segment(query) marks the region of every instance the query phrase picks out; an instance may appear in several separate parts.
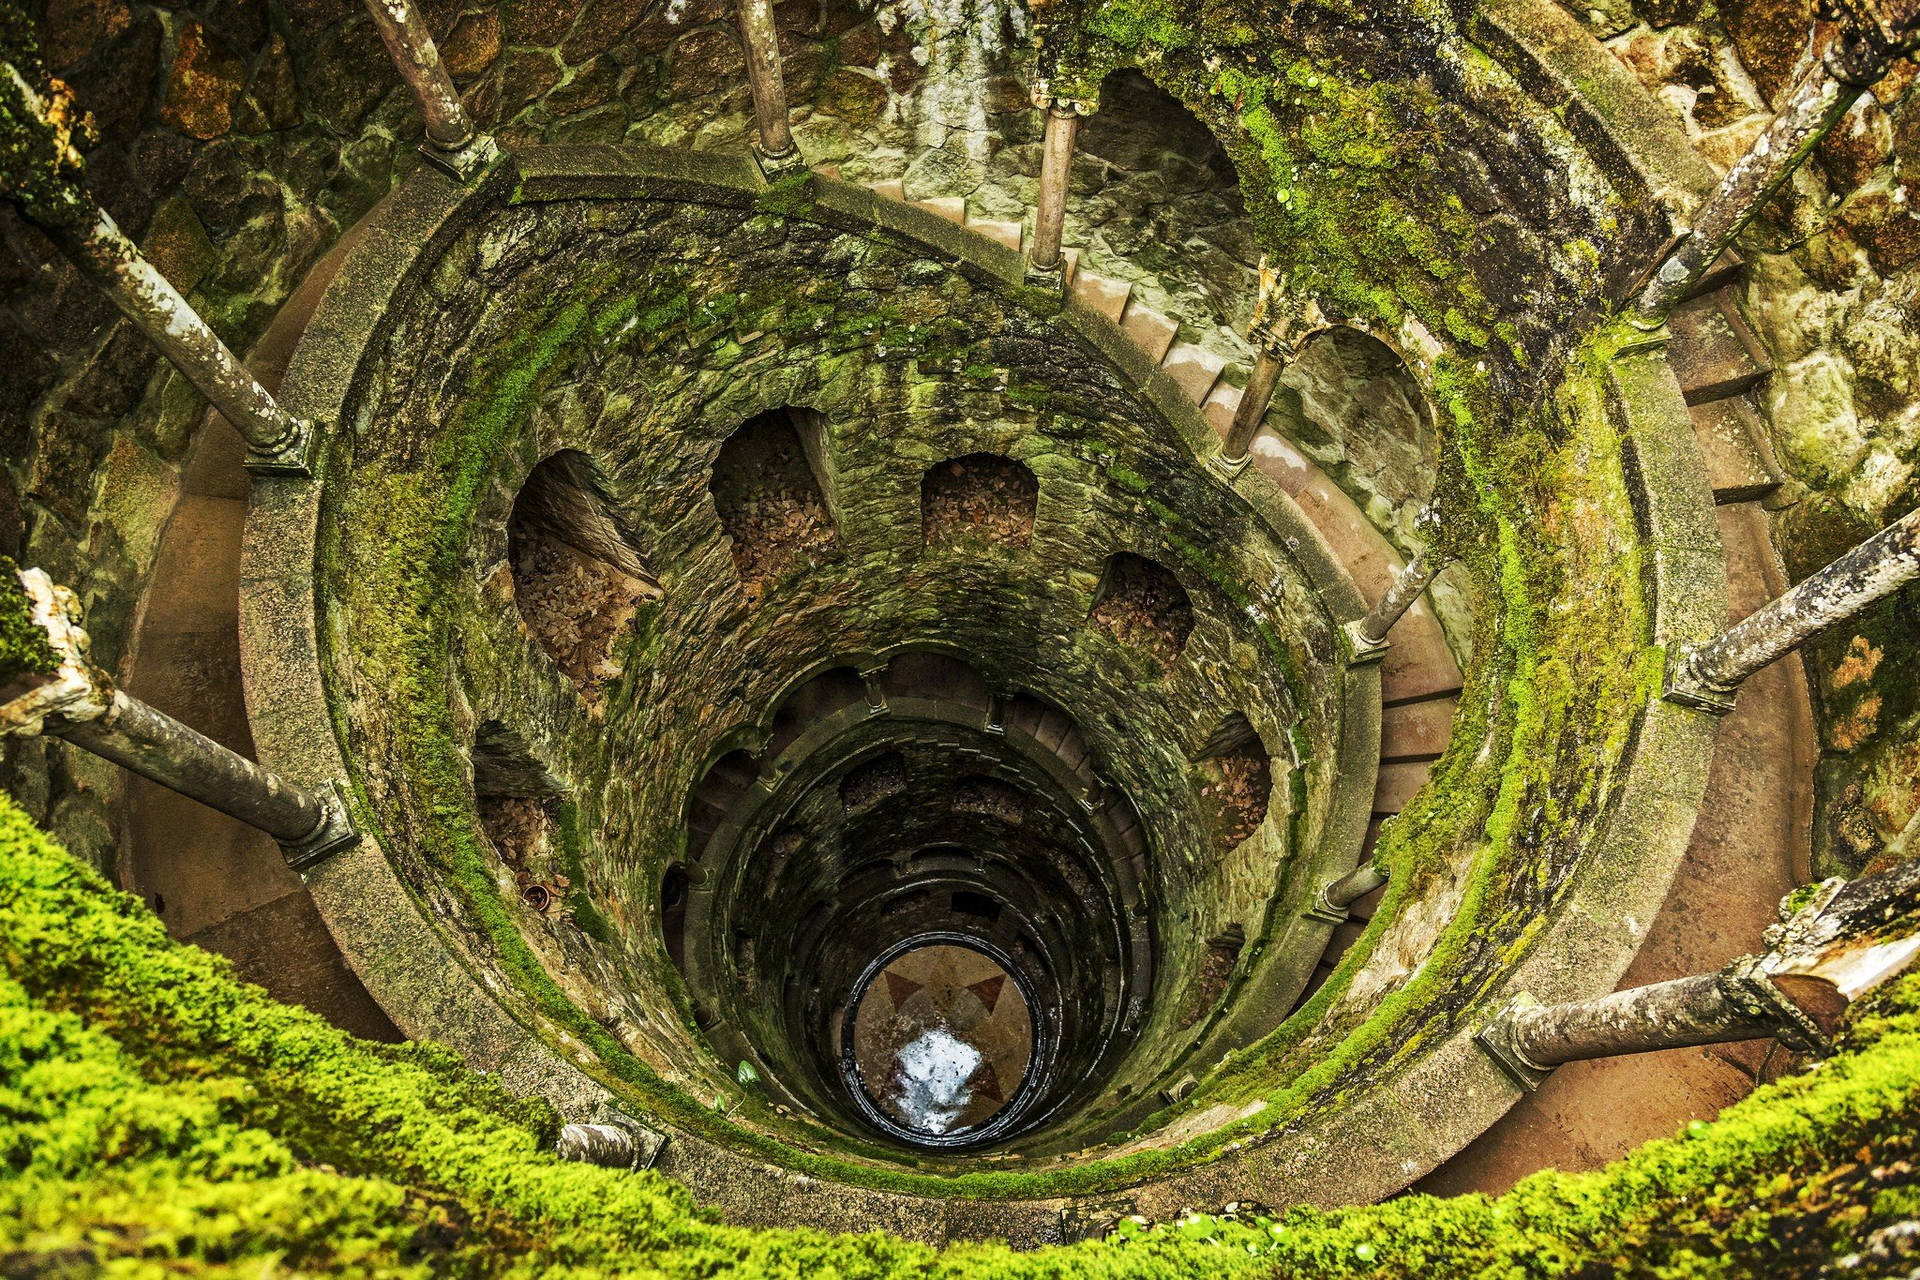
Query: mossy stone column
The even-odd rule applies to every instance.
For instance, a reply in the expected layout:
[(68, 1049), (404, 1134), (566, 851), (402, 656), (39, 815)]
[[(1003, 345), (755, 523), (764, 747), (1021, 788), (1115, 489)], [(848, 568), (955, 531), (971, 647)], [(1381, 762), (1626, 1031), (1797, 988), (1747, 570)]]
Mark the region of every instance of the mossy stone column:
[(367, 8), (402, 77), (417, 98), (424, 117), (426, 141), (421, 153), (431, 162), (460, 181), (469, 181), (500, 154), (489, 138), (479, 132), (465, 108), (419, 11), (409, 0), (366, 0)]
[(803, 169), (805, 165), (791, 131), (789, 109), (779, 51), (777, 30), (770, 0), (740, 0), (740, 29), (745, 47), (747, 71), (757, 126), (755, 154), (763, 170), (771, 176)]
[(1300, 317), (1288, 303), (1285, 281), (1263, 256), (1260, 266), (1260, 281), (1254, 314), (1247, 333), (1256, 350), (1255, 362), (1223, 442), (1211, 461), (1217, 468), (1232, 476), (1246, 466), (1251, 445), (1262, 425), (1287, 362), (1299, 351), (1300, 337), (1296, 335)]
[(11, 63), (0, 65), (0, 114), (14, 119), (15, 153), (0, 176), (25, 215), (71, 260), (245, 438), (249, 447), (247, 466), (254, 471), (306, 474), (311, 428), (287, 413), (80, 184), (83, 165), (73, 141), (79, 114), (70, 99), (57, 89), (44, 98)]
[(1644, 322), (1655, 324), (1688, 295), (1722, 253), (1868, 87), (1888, 72), (1894, 60), (1920, 47), (1920, 0), (1843, 0), (1841, 31), (1814, 65), (1792, 88), (1767, 128), (1729, 170), (1712, 196), (1695, 213), (1691, 232), (1656, 270), (1633, 305)]
[(1920, 508), (1916, 508), (1709, 642), (1677, 648), (1669, 655), (1665, 694), (1670, 700), (1720, 713), (1731, 710), (1736, 690), (1749, 676), (1920, 577)]
[(115, 687), (110, 678), (86, 659), (87, 635), (77, 624), (77, 603), (71, 591), (56, 586), (38, 569), (16, 572), (33, 624), (58, 662), (54, 670), (28, 681), (17, 695), (0, 705), (0, 733), (52, 734), (273, 836), (296, 870), (357, 843), (359, 836), (337, 790), (330, 783), (311, 790), (289, 782)]
[(1034, 92), (1034, 104), (1045, 114), (1041, 169), (1033, 235), (1029, 255), (1029, 270), (1040, 278), (1064, 281), (1063, 231), (1071, 166), (1081, 117), (1091, 113), (1094, 104), (1085, 101), (1053, 96), (1043, 84)]

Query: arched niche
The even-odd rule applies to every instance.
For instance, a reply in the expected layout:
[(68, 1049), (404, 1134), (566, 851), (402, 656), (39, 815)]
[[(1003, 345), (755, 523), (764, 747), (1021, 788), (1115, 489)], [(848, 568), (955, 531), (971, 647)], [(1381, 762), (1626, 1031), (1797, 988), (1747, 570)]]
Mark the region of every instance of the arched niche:
[(1400, 355), (1382, 340), (1351, 326), (1335, 325), (1310, 337), (1284, 373), (1284, 382), (1300, 394), (1301, 419), (1292, 429), (1296, 444), (1328, 470), (1365, 506), (1376, 497), (1392, 509), (1404, 532), (1410, 532), (1415, 511), (1432, 496), (1439, 465), (1440, 440), (1428, 402)]
[(1272, 777), (1270, 753), (1251, 723), (1239, 712), (1226, 717), (1207, 740), (1193, 762), (1203, 815), (1212, 834), (1216, 853), (1230, 851), (1255, 833), (1266, 818), (1271, 801)]
[(631, 631), (638, 611), (663, 594), (615, 515), (610, 499), (591, 461), (581, 452), (563, 449), (536, 465), (516, 496), (508, 524), (508, 555), (517, 607), (524, 624), (545, 653), (592, 704), (598, 701), (607, 685), (623, 672), (617, 642)]
[(723, 443), (712, 468), (709, 489), (741, 582), (754, 597), (786, 574), (802, 571), (837, 549), (838, 541), (831, 510), (832, 483), (826, 460), (823, 425), (817, 415), (802, 408), (784, 407), (762, 413), (744, 423)]
[(1194, 625), (1194, 612), (1189, 595), (1173, 573), (1155, 560), (1128, 552), (1119, 552), (1108, 558), (1089, 623), (1110, 633), (1117, 641), (1153, 655), (1169, 670), (1183, 652)]
[(1031, 544), (1037, 508), (1038, 482), (1032, 471), (1022, 463), (999, 455), (978, 453), (939, 462), (924, 473), (922, 484), (922, 520), (924, 541), (928, 545), (974, 539), (996, 544), (1025, 547)]

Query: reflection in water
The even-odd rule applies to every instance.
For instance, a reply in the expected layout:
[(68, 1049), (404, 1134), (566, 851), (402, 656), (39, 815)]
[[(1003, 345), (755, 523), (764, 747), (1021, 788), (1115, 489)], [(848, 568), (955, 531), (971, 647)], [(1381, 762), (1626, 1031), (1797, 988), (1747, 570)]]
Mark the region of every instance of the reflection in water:
[(927, 1029), (898, 1052), (889, 1084), (894, 1108), (914, 1130), (934, 1134), (946, 1133), (972, 1102), (971, 1080), (985, 1059), (977, 1048), (954, 1037), (942, 1026)]

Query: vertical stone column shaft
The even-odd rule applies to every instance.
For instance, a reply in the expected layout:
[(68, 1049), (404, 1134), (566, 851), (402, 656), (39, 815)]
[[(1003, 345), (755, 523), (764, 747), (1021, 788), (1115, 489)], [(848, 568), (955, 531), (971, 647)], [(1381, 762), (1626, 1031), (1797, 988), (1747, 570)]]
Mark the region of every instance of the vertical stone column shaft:
[(740, 0), (740, 25), (744, 43), (748, 76), (758, 130), (760, 152), (765, 159), (778, 160), (790, 156), (795, 148), (790, 126), (788, 105), (771, 0)]
[(1070, 169), (1079, 125), (1079, 114), (1070, 106), (1056, 101), (1047, 104), (1038, 200), (1031, 257), (1032, 265), (1044, 271), (1053, 271), (1062, 262), (1062, 243)]
[(1282, 369), (1282, 364), (1277, 353), (1264, 345), (1258, 353), (1246, 386), (1220, 451), (1222, 456), (1228, 463), (1237, 465), (1244, 460), (1270, 406)]
[(1592, 1000), (1515, 1009), (1509, 1025), (1512, 1046), (1530, 1064), (1543, 1069), (1578, 1060), (1771, 1036), (1775, 1023), (1745, 1011), (1728, 999), (1717, 974), (1691, 976), (1618, 992)]
[(560, 1158), (604, 1167), (631, 1168), (637, 1163), (638, 1147), (632, 1134), (619, 1126), (608, 1124), (569, 1123), (563, 1126), (555, 1144), (554, 1151)]
[(409, 0), (366, 0), (367, 8), (402, 77), (416, 96), (423, 112), (426, 136), (433, 145), (448, 151), (461, 149), (474, 140), (478, 131), (462, 103), (421, 14)]
[(1395, 578), (1382, 598), (1363, 619), (1359, 628), (1360, 635), (1369, 645), (1382, 644), (1390, 630), (1426, 590), (1445, 566), (1445, 562), (1426, 548), (1422, 548)]
[(297, 452), (306, 435), (306, 427), (286, 412), (167, 280), (121, 231), (104, 210), (95, 209), (91, 226), (43, 225), (43, 229), (61, 250), (244, 437), (256, 456)]
[(1920, 508), (1916, 508), (1709, 642), (1680, 651), (1670, 685), (1683, 696), (1697, 685), (1710, 694), (1728, 694), (1749, 676), (1832, 627), (1852, 617), (1920, 575)]
[(1321, 897), (1327, 906), (1344, 910), (1367, 894), (1387, 883), (1389, 877), (1370, 860), (1356, 867), (1353, 871), (1329, 884), (1322, 890)]
[(50, 732), (149, 779), (270, 834), (284, 844), (297, 844), (318, 833), (327, 817), (319, 796), (292, 784), (141, 701), (115, 689), (103, 715), (49, 728)]
[(1815, 64), (1791, 89), (1766, 129), (1728, 171), (1713, 195), (1695, 212), (1691, 233), (1659, 267), (1635, 301), (1635, 310), (1645, 319), (1658, 320), (1685, 298), (1706, 271), (1868, 87), (1885, 75), (1895, 58), (1913, 51), (1920, 38), (1920, 5), (1910, 0), (1842, 0), (1842, 29)]

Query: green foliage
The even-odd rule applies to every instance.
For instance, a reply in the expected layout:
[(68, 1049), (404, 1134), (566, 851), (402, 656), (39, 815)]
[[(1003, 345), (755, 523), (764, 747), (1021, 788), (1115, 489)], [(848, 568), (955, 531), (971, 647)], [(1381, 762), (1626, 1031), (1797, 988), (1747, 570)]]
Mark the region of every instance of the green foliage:
[(18, 566), (10, 559), (0, 556), (0, 688), (23, 676), (48, 675), (57, 670), (59, 661), (43, 630), (31, 619), (31, 603), (17, 577)]
[(224, 960), (174, 942), (138, 899), (114, 891), (32, 828), (12, 801), (0, 796), (0, 1249), (10, 1273), (517, 1275), (1101, 1277), (1260, 1274), (1343, 1276), (1751, 1275), (1808, 1273), (1914, 1209), (1914, 1121), (1920, 1097), (1920, 978), (1890, 984), (1859, 1013), (1824, 1069), (1769, 1085), (1722, 1115), (1591, 1175), (1538, 1174), (1501, 1198), (1408, 1196), (1373, 1208), (1187, 1214), (1172, 1224), (1124, 1223), (1109, 1241), (1017, 1254), (993, 1245), (934, 1250), (885, 1236), (732, 1229), (707, 1219), (665, 1178), (566, 1164), (544, 1154), (556, 1122), (545, 1103), (513, 1099), (433, 1045), (369, 1045), (235, 980)]

